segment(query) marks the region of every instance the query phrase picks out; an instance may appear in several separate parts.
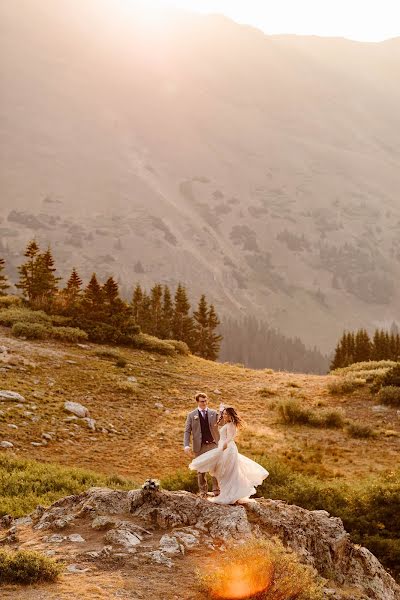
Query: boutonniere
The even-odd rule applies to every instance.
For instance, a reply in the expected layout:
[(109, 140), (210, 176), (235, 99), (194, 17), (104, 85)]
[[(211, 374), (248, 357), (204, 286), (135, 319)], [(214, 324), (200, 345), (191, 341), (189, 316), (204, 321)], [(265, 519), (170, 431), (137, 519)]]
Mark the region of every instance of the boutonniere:
[(195, 421), (196, 420), (200, 419), (199, 418), (198, 415), (194, 416)]

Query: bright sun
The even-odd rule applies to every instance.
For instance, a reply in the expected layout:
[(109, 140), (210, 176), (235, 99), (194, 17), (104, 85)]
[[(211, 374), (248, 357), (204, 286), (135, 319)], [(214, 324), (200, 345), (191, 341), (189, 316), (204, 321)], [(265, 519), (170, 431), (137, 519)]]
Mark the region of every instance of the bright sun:
[(147, 13), (147, 27), (152, 22), (154, 26), (166, 17), (164, 9), (169, 6), (205, 13), (222, 13), (240, 23), (251, 24), (270, 34), (285, 33), (328, 36), (338, 36), (367, 41), (376, 41), (400, 35), (400, 25), (397, 17), (398, 9), (398, 0), (153, 0), (119, 0), (131, 5), (143, 5), (143, 13)]

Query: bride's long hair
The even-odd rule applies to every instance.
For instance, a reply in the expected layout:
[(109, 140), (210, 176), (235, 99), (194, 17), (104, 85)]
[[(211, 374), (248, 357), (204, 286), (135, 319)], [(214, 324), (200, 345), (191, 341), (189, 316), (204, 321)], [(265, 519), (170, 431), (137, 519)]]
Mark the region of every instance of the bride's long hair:
[(226, 412), (236, 427), (240, 428), (244, 426), (244, 422), (237, 412), (233, 407), (225, 407), (218, 421), (218, 425), (219, 424), (224, 421), (223, 420), (224, 413)]

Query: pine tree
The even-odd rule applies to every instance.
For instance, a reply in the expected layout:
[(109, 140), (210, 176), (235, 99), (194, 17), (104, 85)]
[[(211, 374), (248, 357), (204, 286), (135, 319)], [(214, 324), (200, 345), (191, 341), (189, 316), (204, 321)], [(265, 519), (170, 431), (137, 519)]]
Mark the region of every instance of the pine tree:
[(98, 281), (95, 273), (93, 273), (89, 282), (83, 293), (82, 304), (83, 311), (88, 319), (99, 320), (101, 317), (102, 310), (104, 306), (103, 295), (101, 287)]
[(155, 336), (160, 337), (161, 332), (162, 310), (162, 302), (163, 292), (161, 284), (155, 284), (150, 292), (150, 306), (151, 328), (150, 333)]
[(186, 342), (191, 350), (193, 351), (193, 318), (189, 315), (190, 305), (187, 296), (186, 289), (179, 283), (178, 287), (175, 294), (174, 303), (174, 310), (172, 326), (172, 334), (174, 339)]
[(69, 278), (66, 286), (63, 291), (63, 296), (65, 300), (66, 309), (68, 313), (76, 311), (81, 296), (82, 284), (82, 280), (74, 267)]
[(209, 327), (209, 312), (207, 303), (204, 293), (200, 298), (197, 310), (193, 313), (194, 325), (194, 334), (193, 353), (201, 357), (206, 358), (208, 349)]
[(137, 284), (134, 290), (131, 304), (132, 308), (132, 313), (136, 323), (140, 325), (140, 314), (141, 306), (143, 298), (143, 292), (141, 287), (140, 284)]
[(31, 240), (28, 244), (24, 255), (28, 260), (17, 268), (20, 276), (19, 281), (16, 285), (17, 288), (22, 290), (23, 296), (30, 302), (34, 299), (35, 295), (37, 261), (40, 249), (35, 240)]
[(119, 287), (117, 283), (111, 275), (105, 283), (102, 288), (102, 292), (103, 298), (106, 304), (110, 307), (115, 307), (118, 302), (119, 298)]
[(165, 284), (163, 292), (162, 311), (160, 327), (160, 335), (161, 339), (169, 339), (172, 337), (172, 333), (173, 307), (171, 293), (169, 288)]
[(53, 301), (58, 288), (58, 282), (62, 279), (55, 275), (56, 269), (54, 259), (52, 255), (50, 247), (43, 253), (38, 255), (36, 262), (36, 280), (34, 286), (34, 293), (35, 299), (37, 299), (45, 305), (49, 305)]
[(343, 333), (341, 338), (337, 344), (336, 348), (335, 349), (334, 357), (330, 365), (330, 370), (332, 371), (338, 368), (340, 368), (344, 366), (344, 361), (345, 355), (344, 351), (345, 337), (346, 333)]
[(371, 356), (371, 342), (368, 334), (365, 329), (361, 329), (357, 331), (355, 338), (354, 362), (361, 362), (370, 360)]
[(208, 330), (207, 349), (205, 358), (215, 361), (218, 358), (222, 339), (222, 336), (216, 333), (217, 329), (220, 324), (220, 321), (214, 307), (212, 303), (209, 308), (208, 315)]
[(0, 258), (0, 296), (4, 296), (6, 295), (6, 291), (10, 286), (7, 279), (6, 275), (2, 274), (5, 266), (5, 260), (2, 258)]
[(149, 295), (144, 290), (142, 297), (139, 313), (139, 319), (137, 322), (141, 329), (144, 333), (151, 334), (152, 328), (151, 300)]
[(387, 354), (386, 347), (384, 331), (376, 329), (373, 338), (372, 359), (377, 361), (384, 360)]

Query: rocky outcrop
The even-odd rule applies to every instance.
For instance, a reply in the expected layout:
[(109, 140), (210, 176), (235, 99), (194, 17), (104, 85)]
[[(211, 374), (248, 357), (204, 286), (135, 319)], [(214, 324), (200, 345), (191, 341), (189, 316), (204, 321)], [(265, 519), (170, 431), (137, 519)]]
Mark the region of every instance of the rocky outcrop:
[[(170, 569), (189, 552), (201, 552), (203, 558), (207, 553), (216, 552), (252, 536), (277, 537), (297, 554), (303, 562), (311, 566), (326, 580), (325, 597), (333, 599), (356, 598), (366, 600), (400, 600), (400, 588), (373, 555), (367, 549), (353, 545), (340, 519), (332, 517), (325, 511), (310, 511), (275, 500), (260, 499), (244, 505), (218, 506), (187, 492), (171, 492), (148, 489), (117, 491), (101, 488), (93, 488), (82, 494), (64, 498), (47, 509), (39, 507), (24, 524), (3, 520), (7, 527), (11, 527), (13, 535), (5, 534), (4, 538), (18, 545), (18, 528), (25, 526), (24, 538), (36, 537), (42, 549), (48, 546), (50, 554), (64, 546), (71, 557), (71, 548), (75, 543), (74, 569), (85, 570), (85, 564), (76, 567), (76, 557), (81, 562), (129, 561), (133, 564), (155, 563), (160, 568)], [(53, 532), (62, 530), (62, 534)]]

